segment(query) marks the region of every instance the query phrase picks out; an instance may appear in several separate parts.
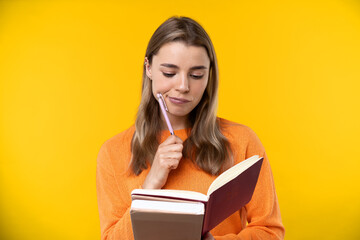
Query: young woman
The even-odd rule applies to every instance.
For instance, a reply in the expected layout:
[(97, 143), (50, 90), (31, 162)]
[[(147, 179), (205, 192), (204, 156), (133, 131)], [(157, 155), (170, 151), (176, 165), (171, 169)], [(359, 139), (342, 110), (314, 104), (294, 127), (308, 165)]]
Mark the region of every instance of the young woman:
[[(207, 234), (205, 239), (283, 239), (284, 231), (270, 165), (261, 142), (249, 127), (216, 117), (218, 82), (218, 69), (216, 56), (211, 40), (203, 28), (194, 20), (184, 17), (172, 17), (163, 23), (155, 32), (150, 40), (146, 52), (143, 73), (142, 95), (135, 125), (105, 142), (99, 151), (97, 170), (97, 190), (101, 230), (101, 239), (133, 239), (132, 227), (130, 218), (131, 192), (135, 188), (154, 189), (178, 189), (196, 191), (206, 194), (208, 188), (216, 176), (233, 165), (253, 155), (263, 156), (264, 160), (256, 187), (251, 201), (243, 208), (229, 217)], [(161, 112), (157, 98), (158, 93), (162, 94), (168, 109), (168, 116), (175, 133), (171, 136)]]

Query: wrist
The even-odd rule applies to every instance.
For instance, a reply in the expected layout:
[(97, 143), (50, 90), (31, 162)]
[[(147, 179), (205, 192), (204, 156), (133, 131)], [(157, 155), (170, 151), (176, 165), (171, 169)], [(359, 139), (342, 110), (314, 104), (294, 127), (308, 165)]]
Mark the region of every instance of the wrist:
[(147, 179), (145, 179), (145, 180), (141, 187), (143, 188), (141, 189), (160, 189), (162, 187), (160, 183), (159, 182), (154, 180), (150, 181)]

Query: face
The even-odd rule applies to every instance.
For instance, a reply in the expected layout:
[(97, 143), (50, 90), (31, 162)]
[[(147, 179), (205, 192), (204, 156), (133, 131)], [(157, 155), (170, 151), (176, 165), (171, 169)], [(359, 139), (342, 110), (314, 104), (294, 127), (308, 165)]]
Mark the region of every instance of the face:
[(162, 93), (169, 111), (168, 112), (168, 117), (174, 120), (187, 118), (189, 113), (197, 106), (201, 99), (208, 83), (210, 60), (204, 47), (192, 46), (188, 46), (181, 42), (171, 42), (162, 46), (159, 50), (157, 54), (153, 56), (152, 63), (151, 65), (147, 64), (146, 69), (146, 73), (152, 82), (152, 89), (154, 97), (157, 99), (157, 94)]

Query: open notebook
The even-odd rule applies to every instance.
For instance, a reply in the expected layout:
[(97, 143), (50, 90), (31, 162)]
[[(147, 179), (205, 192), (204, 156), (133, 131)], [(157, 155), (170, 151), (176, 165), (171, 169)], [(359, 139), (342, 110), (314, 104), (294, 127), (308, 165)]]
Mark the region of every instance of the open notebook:
[(224, 172), (216, 178), (210, 186), (206, 195), (197, 192), (178, 190), (168, 190), (158, 189), (154, 190), (140, 189), (136, 189), (132, 191), (132, 203), (130, 212), (134, 236), (135, 240), (151, 240), (188, 239), (190, 240), (201, 239), (201, 236), (212, 229), (229, 216), (240, 209), (250, 201), (255, 188), (262, 164), (263, 158), (256, 155), (241, 162)]

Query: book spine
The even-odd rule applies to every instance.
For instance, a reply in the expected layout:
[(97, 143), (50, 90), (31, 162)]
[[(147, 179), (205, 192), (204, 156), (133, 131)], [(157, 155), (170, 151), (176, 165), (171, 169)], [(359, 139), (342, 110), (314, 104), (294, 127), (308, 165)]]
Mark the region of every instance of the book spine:
[(211, 205), (212, 201), (209, 199), (210, 200), (206, 203), (205, 204), (205, 211), (203, 223), (202, 232), (202, 236), (204, 235), (209, 231), (210, 231), (209, 227), (210, 221)]

